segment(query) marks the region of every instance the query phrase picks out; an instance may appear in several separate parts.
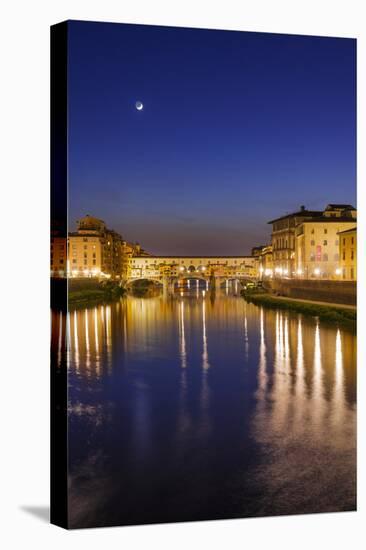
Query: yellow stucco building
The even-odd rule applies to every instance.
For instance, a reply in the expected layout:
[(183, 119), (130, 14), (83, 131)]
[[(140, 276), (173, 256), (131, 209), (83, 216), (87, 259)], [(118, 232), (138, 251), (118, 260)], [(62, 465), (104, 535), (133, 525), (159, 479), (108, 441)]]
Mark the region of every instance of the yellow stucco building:
[(355, 226), (354, 228), (341, 231), (338, 233), (340, 246), (340, 271), (339, 275), (341, 279), (346, 280), (350, 280), (352, 281), (357, 279), (357, 229)]
[(356, 227), (356, 210), (349, 205), (328, 205), (322, 215), (311, 218), (304, 219), (301, 223), (296, 226), (295, 235), (295, 255), (296, 277), (308, 279), (338, 279), (340, 274), (340, 246), (339, 233)]
[(121, 235), (114, 231), (107, 228), (103, 220), (88, 215), (77, 221), (78, 227), (77, 232), (70, 232), (68, 238), (68, 246), (67, 273), (69, 277), (110, 277), (118, 279), (122, 277), (127, 270), (127, 266), (124, 255), (129, 253), (131, 248), (133, 252), (133, 245), (129, 246), (123, 239)]
[(66, 276), (67, 264), (67, 239), (56, 235), (51, 235), (51, 250), (50, 257), (51, 277), (62, 277)]

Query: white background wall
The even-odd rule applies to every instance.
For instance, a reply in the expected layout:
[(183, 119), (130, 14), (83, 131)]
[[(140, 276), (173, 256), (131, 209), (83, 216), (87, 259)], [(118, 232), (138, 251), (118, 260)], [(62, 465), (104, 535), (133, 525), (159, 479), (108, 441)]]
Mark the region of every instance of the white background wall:
[[(292, 33), (358, 37), (359, 127), (359, 177), (359, 239), (365, 244), (365, 111), (366, 29), (362, 15), (362, 1), (316, 0), (246, 0), (218, 2), (214, 0), (161, 1), (157, 0), (114, 1), (110, 0), (31, 0), (2, 2), (0, 41), (1, 45), (0, 125), (2, 138), (0, 170), (2, 238), (1, 291), (1, 399), (0, 538), (4, 549), (23, 548), (51, 549), (96, 548), (160, 549), (233, 548), (330, 549), (361, 548), (365, 533), (366, 514), (365, 485), (366, 454), (365, 404), (366, 400), (365, 375), (365, 338), (360, 338), (359, 375), (359, 513), (225, 521), (188, 524), (102, 529), (66, 532), (25, 511), (23, 507), (40, 507), (43, 515), (49, 499), (49, 322), (48, 297), (49, 111), (49, 25), (67, 18)], [(362, 328), (365, 323), (365, 290), (360, 285), (359, 300)], [(360, 275), (364, 278), (366, 256), (359, 246)]]

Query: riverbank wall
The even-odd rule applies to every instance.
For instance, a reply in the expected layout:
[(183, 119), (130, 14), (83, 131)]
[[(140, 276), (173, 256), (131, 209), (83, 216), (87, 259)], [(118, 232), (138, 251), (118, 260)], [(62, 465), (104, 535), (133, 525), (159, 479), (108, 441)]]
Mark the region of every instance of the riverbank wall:
[(273, 294), (290, 298), (294, 298), (318, 301), (349, 305), (356, 305), (357, 297), (357, 282), (349, 281), (317, 280), (285, 279), (273, 279), (264, 282), (264, 288), (268, 291)]

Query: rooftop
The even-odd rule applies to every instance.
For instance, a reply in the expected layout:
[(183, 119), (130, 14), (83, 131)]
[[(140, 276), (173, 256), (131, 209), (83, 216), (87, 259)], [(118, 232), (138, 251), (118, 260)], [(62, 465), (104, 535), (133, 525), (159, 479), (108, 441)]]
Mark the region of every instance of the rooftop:
[(355, 227), (341, 231), (338, 232), (338, 234), (343, 234), (348, 233), (357, 232), (357, 227)]
[(298, 211), (292, 213), (288, 213), (284, 215), (272, 220), (266, 223), (270, 224), (285, 219), (296, 217), (313, 217), (322, 216), (323, 212), (324, 211), (313, 211), (305, 209), (305, 207), (300, 207), (302, 208)]
[(325, 210), (355, 210), (357, 209), (353, 206), (349, 204), (328, 204)]
[(356, 218), (354, 218), (347, 216), (330, 217), (328, 216), (320, 216), (322, 217), (318, 217), (310, 219), (303, 220), (302, 224), (303, 223), (351, 223), (356, 224), (357, 222)]

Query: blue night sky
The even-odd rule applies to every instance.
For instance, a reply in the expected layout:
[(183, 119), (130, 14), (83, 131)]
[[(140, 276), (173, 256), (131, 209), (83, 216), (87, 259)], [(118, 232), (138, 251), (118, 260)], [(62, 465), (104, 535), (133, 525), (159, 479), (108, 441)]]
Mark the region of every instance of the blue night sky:
[[(76, 220), (87, 213), (104, 219), (109, 227), (118, 231), (129, 241), (138, 241), (149, 251), (156, 254), (233, 255), (250, 253), (251, 247), (269, 242), (270, 226), (265, 222), (305, 204), (308, 209), (322, 209), (329, 203), (356, 203), (355, 73), (356, 42), (350, 39), (328, 38), (101, 23), (69, 22), (69, 228), (74, 229)], [(134, 104), (138, 99), (144, 103), (144, 111), (137, 111)]]

